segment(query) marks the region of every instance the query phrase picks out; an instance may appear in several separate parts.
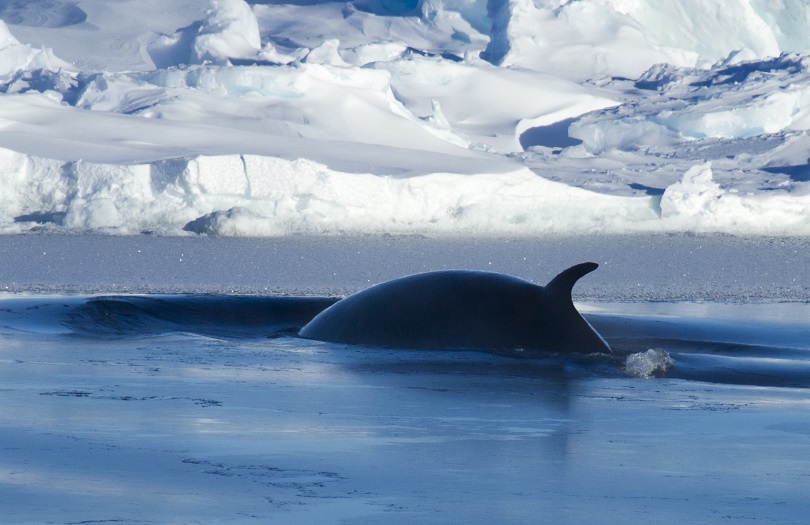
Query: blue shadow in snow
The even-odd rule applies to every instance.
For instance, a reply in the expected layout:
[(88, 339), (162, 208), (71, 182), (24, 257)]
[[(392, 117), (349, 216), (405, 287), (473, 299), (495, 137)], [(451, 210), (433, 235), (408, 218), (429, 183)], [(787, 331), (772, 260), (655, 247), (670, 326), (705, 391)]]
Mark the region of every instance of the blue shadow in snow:
[(761, 170), (770, 173), (787, 175), (793, 182), (806, 182), (810, 181), (810, 162), (809, 164), (789, 166), (778, 166), (761, 168)]
[(525, 150), (533, 146), (542, 146), (552, 148), (564, 148), (581, 144), (581, 140), (573, 138), (568, 135), (569, 126), (577, 119), (570, 118), (545, 126), (540, 126), (528, 129), (520, 135), (519, 140), (521, 147)]
[(663, 196), (665, 189), (661, 188), (652, 187), (644, 185), (637, 183), (631, 183), (627, 185), (633, 190), (642, 191), (646, 194), (652, 196)]
[[(310, 6), (325, 3), (337, 3), (352, 4), (357, 10), (366, 12), (380, 16), (399, 16), (416, 15), (419, 11), (419, 0), (321, 0), (287, 0), (282, 3), (299, 6)], [(247, 0), (247, 3), (252, 5), (261, 4), (272, 4), (281, 3), (271, 0)]]

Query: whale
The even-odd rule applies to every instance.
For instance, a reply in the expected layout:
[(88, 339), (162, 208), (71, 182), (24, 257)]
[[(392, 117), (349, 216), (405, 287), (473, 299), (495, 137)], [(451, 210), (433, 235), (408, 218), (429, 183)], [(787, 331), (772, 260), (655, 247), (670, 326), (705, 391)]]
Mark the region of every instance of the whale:
[(573, 353), (611, 353), (610, 347), (594, 328), (583, 318), (574, 305), (571, 295), (574, 284), (582, 277), (599, 267), (596, 263), (586, 262), (571, 267), (561, 272), (544, 287), (513, 276), (492, 272), (465, 270), (447, 270), (416, 274), (381, 283), (339, 300), (319, 313), (301, 328), (298, 335), (303, 338), (328, 342), (391, 348), (541, 351)]

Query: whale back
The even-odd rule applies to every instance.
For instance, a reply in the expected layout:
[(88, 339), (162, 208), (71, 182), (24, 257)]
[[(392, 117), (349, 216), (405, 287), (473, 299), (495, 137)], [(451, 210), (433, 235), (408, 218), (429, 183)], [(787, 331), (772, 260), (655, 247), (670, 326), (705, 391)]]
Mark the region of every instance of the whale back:
[[(418, 274), (380, 284), (338, 301), (318, 315), (298, 332), (301, 337), (325, 341), (399, 348), (538, 349), (556, 351), (596, 352), (610, 350), (607, 346), (576, 310), (571, 299), (571, 290), (576, 280), (596, 267), (592, 262), (565, 270), (548, 284), (545, 288), (511, 276), (488, 272), (451, 270)], [(585, 331), (589, 334), (576, 334), (570, 331)]]

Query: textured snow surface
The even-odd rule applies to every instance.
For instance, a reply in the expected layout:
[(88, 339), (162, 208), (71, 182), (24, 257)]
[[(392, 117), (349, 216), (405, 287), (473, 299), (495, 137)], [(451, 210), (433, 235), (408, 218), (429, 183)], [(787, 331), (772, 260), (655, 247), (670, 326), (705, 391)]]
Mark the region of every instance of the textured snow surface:
[(105, 232), (274, 236), (301, 233), (411, 233), (533, 236), (551, 233), (722, 232), (735, 234), (808, 235), (810, 138), (809, 7), (800, 0), (654, 3), (617, 0), (549, 1), (441, 1), (251, 2), (228, 0), (6, 2), (0, 8), (0, 233), (36, 230)]

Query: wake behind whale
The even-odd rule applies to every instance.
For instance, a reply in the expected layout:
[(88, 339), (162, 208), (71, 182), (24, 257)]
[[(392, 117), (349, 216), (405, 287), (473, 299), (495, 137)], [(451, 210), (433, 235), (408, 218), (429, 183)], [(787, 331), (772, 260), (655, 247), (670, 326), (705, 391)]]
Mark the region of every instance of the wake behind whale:
[[(453, 366), (480, 367), (485, 374), (493, 359), (516, 367), (551, 366), (558, 366), (577, 377), (632, 375), (638, 377), (657, 377), (720, 384), (810, 388), (810, 304), (788, 303), (767, 304), (601, 303), (591, 303), (583, 318), (603, 336), (614, 354), (534, 353), (497, 349), (459, 354), (454, 350), (430, 350), (429, 357), (423, 350), (385, 352), (396, 361), (445, 360)], [(342, 354), (352, 361), (371, 359), (383, 346), (367, 345), (352, 349), (343, 343), (317, 343), (298, 337), (298, 332), (338, 299), (333, 297), (190, 295), (142, 295), (138, 296), (58, 297), (5, 297), (0, 300), (0, 334), (30, 333), (34, 337), (102, 338), (112, 340), (165, 336), (194, 338), (201, 336), (226, 340), (250, 339), (269, 353), (291, 348), (326, 351), (340, 362)]]
[(241, 338), (272, 337), (296, 334), (299, 329), (321, 311), (335, 302), (337, 298), (321, 297), (191, 295), (158, 295), (154, 296), (104, 296), (91, 298), (70, 311), (63, 323), (80, 335), (99, 337), (146, 336), (180, 332), (211, 336)]

